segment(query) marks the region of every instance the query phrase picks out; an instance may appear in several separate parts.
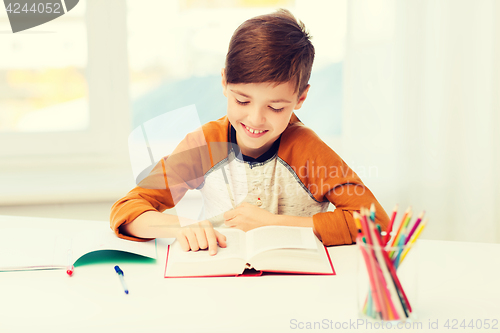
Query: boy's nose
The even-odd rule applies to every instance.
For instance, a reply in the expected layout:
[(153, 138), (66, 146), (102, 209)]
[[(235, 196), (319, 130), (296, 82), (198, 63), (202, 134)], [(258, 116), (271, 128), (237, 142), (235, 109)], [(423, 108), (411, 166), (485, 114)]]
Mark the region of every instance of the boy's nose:
[(259, 126), (263, 125), (265, 122), (264, 110), (258, 107), (255, 107), (250, 111), (248, 115), (248, 119), (250, 120), (251, 124), (248, 124), (248, 126), (253, 126), (259, 128)]

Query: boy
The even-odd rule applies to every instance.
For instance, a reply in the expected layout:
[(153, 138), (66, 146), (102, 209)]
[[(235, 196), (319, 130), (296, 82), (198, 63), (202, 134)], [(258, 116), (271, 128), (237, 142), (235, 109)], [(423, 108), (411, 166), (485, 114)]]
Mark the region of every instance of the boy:
[[(318, 138), (314, 132), (303, 125), (293, 112), (303, 105), (310, 87), (308, 83), (314, 58), (314, 48), (302, 22), (298, 22), (289, 11), (281, 9), (274, 13), (246, 20), (233, 34), (226, 58), (225, 68), (221, 71), (223, 92), (228, 100), (227, 116), (202, 126), (202, 131), (188, 134), (171, 155), (162, 159), (138, 186), (113, 205), (111, 213), (111, 227), (119, 237), (135, 240), (147, 240), (153, 238), (177, 238), (184, 251), (206, 249), (213, 255), (217, 253), (217, 246), (226, 247), (226, 238), (212, 227), (222, 225), (247, 231), (265, 225), (279, 225), (312, 227), (315, 234), (326, 245), (352, 244), (358, 232), (352, 216), (353, 211), (375, 204), (377, 221), (385, 231), (389, 218), (375, 198), (358, 177), (331, 148)], [(203, 195), (208, 219), (182, 227), (177, 216), (159, 213), (173, 207), (189, 189), (200, 189)], [(336, 206), (335, 212), (327, 212), (329, 202)]]

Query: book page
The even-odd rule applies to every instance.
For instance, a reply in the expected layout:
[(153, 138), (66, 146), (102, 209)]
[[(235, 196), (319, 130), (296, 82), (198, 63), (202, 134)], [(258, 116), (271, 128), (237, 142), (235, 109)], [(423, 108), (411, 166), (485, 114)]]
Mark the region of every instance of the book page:
[(216, 255), (211, 256), (208, 250), (188, 251), (184, 251), (177, 240), (170, 246), (166, 263), (165, 277), (194, 276), (205, 276), (239, 274), (244, 270), (245, 242), (245, 232), (237, 229), (221, 228), (215, 228), (220, 232), (226, 236), (227, 248), (218, 247)]
[(257, 254), (270, 250), (279, 249), (304, 249), (317, 250), (316, 237), (311, 228), (282, 226), (267, 226), (254, 229), (248, 232), (247, 233), (247, 260)]
[(324, 246), (318, 238), (314, 236), (316, 244), (316, 250), (310, 249), (300, 249), (296, 248), (290, 249), (277, 249), (261, 252), (252, 257), (250, 260), (255, 269), (270, 272), (278, 272), (283, 273), (287, 272), (292, 273), (319, 274), (335, 274), (331, 263), (327, 255), (327, 252)]
[[(0, 271), (58, 268), (64, 268), (72, 264), (82, 256), (88, 253), (101, 250), (115, 250), (133, 253), (147, 257), (156, 258), (156, 244), (154, 240), (147, 242), (136, 242), (118, 238), (110, 229), (108, 223), (101, 221), (68, 220), (52, 219), (36, 219), (37, 223), (31, 223), (28, 217), (26, 227), (2, 227), (0, 235), (0, 253), (9, 254), (0, 256)], [(11, 218), (19, 223), (24, 222), (24, 217)], [(32, 227), (37, 224), (41, 227)]]
[(44, 229), (29, 228), (4, 228), (0, 234), (0, 253), (3, 253), (0, 257), (0, 270), (7, 270), (30, 269), (43, 268), (62, 267), (67, 265), (67, 258), (61, 262), (57, 260), (57, 253), (62, 251), (67, 254), (68, 246), (61, 241), (63, 233)]
[(169, 258), (169, 260), (188, 262), (194, 262), (207, 261), (222, 260), (230, 258), (239, 258), (244, 259), (245, 253), (245, 233), (242, 231), (237, 229), (221, 228), (214, 228), (218, 231), (226, 236), (227, 247), (225, 248), (218, 247), (216, 256), (211, 256), (208, 250), (188, 251), (184, 251), (177, 240), (174, 241), (170, 247), (170, 252), (174, 255)]

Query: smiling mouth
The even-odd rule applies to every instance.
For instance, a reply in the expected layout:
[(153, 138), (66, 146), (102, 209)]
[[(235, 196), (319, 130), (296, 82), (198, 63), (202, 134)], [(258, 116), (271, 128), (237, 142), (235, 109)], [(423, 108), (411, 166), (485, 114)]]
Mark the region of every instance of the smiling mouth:
[(268, 131), (269, 130), (257, 130), (247, 126), (248, 125), (246, 125), (242, 123), (241, 123), (245, 129), (249, 132), (253, 134), (262, 134)]

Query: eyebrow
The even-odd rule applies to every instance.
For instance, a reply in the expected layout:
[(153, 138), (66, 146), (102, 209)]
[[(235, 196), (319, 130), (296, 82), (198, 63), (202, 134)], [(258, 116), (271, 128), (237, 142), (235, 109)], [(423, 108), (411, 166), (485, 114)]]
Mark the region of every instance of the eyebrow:
[[(271, 103), (279, 103), (283, 102), (284, 103), (291, 103), (291, 102), (285, 99), (279, 99), (275, 100), (268, 101)], [(251, 98), (251, 96), (249, 96), (237, 90), (230, 89), (231, 91), (244, 97), (252, 99)]]

